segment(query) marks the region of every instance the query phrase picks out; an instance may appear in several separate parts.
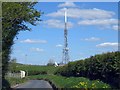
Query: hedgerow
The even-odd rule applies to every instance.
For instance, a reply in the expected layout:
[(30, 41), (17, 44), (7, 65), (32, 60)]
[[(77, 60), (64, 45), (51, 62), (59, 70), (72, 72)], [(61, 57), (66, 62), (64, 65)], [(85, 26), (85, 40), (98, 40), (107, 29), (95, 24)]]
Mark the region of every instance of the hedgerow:
[(59, 74), (65, 76), (71, 76), (82, 77), (86, 77), (93, 80), (99, 79), (105, 82), (110, 84), (112, 87), (116, 88), (120, 88), (119, 83), (120, 85), (119, 81), (120, 83), (120, 62), (119, 55), (120, 57), (120, 52), (116, 51), (117, 52), (111, 52), (100, 54), (93, 56), (91, 56), (91, 57), (84, 60), (80, 60), (75, 62), (71, 62), (64, 66), (60, 68), (59, 69), (55, 74)]

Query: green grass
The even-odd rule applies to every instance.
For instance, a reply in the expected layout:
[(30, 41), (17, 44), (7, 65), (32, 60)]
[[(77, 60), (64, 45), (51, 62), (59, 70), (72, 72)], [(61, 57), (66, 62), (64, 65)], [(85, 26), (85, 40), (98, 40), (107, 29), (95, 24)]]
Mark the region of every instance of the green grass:
[(18, 64), (17, 63), (16, 68), (12, 68), (11, 71), (20, 71), (21, 70), (28, 71), (28, 74), (32, 72), (36, 72), (35, 71), (39, 72), (43, 72), (44, 71), (48, 73), (46, 74), (53, 74), (59, 67), (50, 66), (46, 66), (32, 65), (24, 65)]
[[(7, 78), (7, 79), (11, 85), (12, 86), (19, 83), (22, 83), (28, 80), (28, 79), (32, 80), (33, 79), (46, 79), (50, 81), (58, 88), (109, 88), (111, 87), (107, 84), (102, 82), (103, 81), (96, 80), (92, 81), (86, 78), (82, 77), (64, 77), (59, 75), (58, 77), (58, 75), (54, 75), (55, 71), (56, 71), (60, 68), (59, 67), (49, 66), (45, 66), (29, 65), (24, 65), (18, 64), (16, 68), (14, 68), (16, 72), (17, 71), (22, 70), (26, 71), (27, 69), (28, 73), (29, 76), (27, 78), (23, 79)], [(32, 73), (36, 72), (35, 71), (39, 72), (43, 72), (44, 71), (48, 73), (43, 75), (42, 74), (36, 75), (32, 75)], [(30, 76), (29, 73), (30, 73), (31, 73)]]
[(21, 78), (15, 78), (9, 77), (11, 78), (7, 77), (6, 78), (6, 79), (9, 83), (11, 87), (17, 84), (23, 83), (29, 80), (26, 76), (26, 78), (19, 79)]
[[(13, 69), (13, 67), (11, 64), (10, 71), (15, 72), (20, 72), (18, 71), (23, 70), (28, 72), (28, 76), (29, 75), (35, 74), (35, 72), (45, 72), (43, 71), (47, 72), (47, 75), (51, 75), (55, 73), (54, 72), (60, 67), (49, 66), (45, 66), (33, 65), (26, 65), (20, 64), (16, 64), (16, 65)], [(6, 77), (6, 79), (10, 84), (11, 86), (22, 83), (28, 80), (28, 78), (27, 77), (23, 79), (17, 78)], [(12, 67), (12, 68), (11, 69), (11, 67)]]
[(29, 76), (30, 79), (48, 79), (55, 84), (56, 87), (57, 85), (57, 88), (109, 88), (111, 87), (107, 84), (102, 82), (103, 81), (96, 80), (92, 81), (86, 78), (82, 77), (66, 77), (54, 75), (37, 75), (35, 76)]

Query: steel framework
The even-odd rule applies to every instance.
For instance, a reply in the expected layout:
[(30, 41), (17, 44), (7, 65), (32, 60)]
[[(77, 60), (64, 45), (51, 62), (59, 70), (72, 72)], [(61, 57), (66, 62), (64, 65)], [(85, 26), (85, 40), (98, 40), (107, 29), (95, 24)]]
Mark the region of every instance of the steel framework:
[(68, 41), (68, 36), (67, 23), (67, 9), (65, 9), (65, 23), (64, 36), (64, 44), (63, 51), (62, 62), (63, 64), (67, 64), (69, 61), (69, 54)]

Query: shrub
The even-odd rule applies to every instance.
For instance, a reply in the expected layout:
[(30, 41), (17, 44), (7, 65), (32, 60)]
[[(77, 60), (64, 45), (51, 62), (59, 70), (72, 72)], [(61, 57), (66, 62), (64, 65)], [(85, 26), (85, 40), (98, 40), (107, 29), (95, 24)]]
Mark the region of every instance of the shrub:
[(47, 74), (47, 72), (45, 71), (29, 71), (28, 74), (28, 76), (33, 75), (40, 75)]
[(76, 62), (71, 62), (64, 66), (59, 69), (56, 73), (64, 76), (77, 76), (81, 77), (82, 76), (87, 77), (94, 80), (97, 79), (99, 79), (110, 84), (114, 87), (115, 87), (119, 88), (120, 86), (119, 87), (120, 73), (120, 69), (119, 64), (120, 66), (120, 60), (119, 58), (120, 52), (116, 51), (117, 52), (113, 52), (109, 53), (111, 52), (100, 54), (102, 55), (98, 54), (100, 55), (91, 56), (91, 57), (84, 60), (74, 61)]

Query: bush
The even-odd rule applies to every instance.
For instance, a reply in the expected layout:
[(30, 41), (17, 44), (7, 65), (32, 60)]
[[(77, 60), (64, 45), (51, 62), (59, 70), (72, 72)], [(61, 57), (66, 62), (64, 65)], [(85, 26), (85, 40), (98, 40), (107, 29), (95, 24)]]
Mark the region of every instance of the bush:
[(119, 88), (120, 86), (119, 87), (120, 73), (120, 69), (119, 64), (120, 66), (120, 60), (119, 58), (120, 52), (107, 52), (109, 53), (104, 53), (100, 55), (91, 56), (91, 57), (84, 60), (77, 61), (75, 62), (71, 62), (64, 66), (59, 69), (56, 73), (57, 74), (59, 74), (65, 76), (77, 76), (81, 77), (82, 76), (87, 77), (94, 80), (97, 79), (99, 79), (110, 84), (114, 87), (115, 87)]
[(48, 73), (45, 71), (29, 71), (28, 74), (28, 76), (33, 75), (43, 75)]

